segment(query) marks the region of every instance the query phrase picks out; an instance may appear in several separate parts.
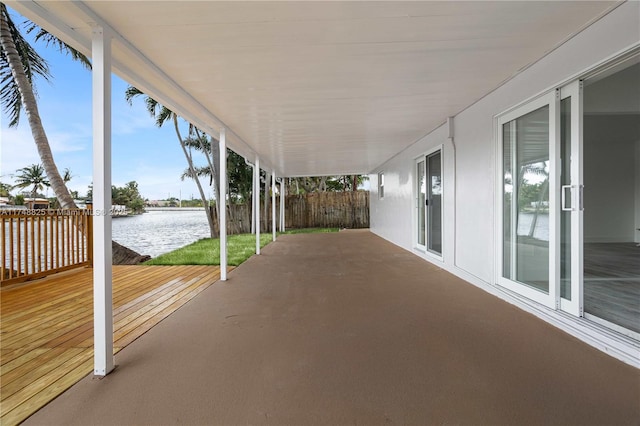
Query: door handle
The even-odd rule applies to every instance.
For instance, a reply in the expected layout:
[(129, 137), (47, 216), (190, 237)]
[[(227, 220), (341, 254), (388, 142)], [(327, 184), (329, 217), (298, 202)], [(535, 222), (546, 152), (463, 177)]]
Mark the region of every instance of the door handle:
[(570, 193), (570, 198), (573, 193), (572, 189), (572, 185), (562, 185), (561, 188), (561, 210), (564, 211), (573, 211), (573, 201), (571, 206), (567, 208), (566, 201), (567, 197), (566, 196), (566, 190), (569, 189)]

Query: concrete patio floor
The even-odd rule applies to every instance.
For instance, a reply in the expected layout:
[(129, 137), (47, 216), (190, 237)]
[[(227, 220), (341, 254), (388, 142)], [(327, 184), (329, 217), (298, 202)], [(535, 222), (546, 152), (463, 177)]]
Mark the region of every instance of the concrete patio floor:
[(331, 424), (518, 424), (640, 424), (640, 371), (598, 351), (542, 321), (498, 299), (366, 231), (349, 231), (331, 234), (285, 235), (230, 273), (228, 282), (217, 282), (116, 355), (118, 368), (104, 379), (85, 378), (27, 420), (26, 424), (225, 424), (320, 425)]

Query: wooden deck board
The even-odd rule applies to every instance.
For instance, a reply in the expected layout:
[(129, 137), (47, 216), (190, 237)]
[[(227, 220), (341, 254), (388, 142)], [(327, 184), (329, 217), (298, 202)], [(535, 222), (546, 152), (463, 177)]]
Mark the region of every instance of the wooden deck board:
[[(4, 425), (17, 424), (92, 371), (93, 357), (93, 294), (91, 269), (86, 268), (57, 274), (46, 278), (0, 289), (1, 343), (0, 378), (0, 423)], [(219, 279), (219, 266), (113, 266), (114, 353), (132, 342)]]

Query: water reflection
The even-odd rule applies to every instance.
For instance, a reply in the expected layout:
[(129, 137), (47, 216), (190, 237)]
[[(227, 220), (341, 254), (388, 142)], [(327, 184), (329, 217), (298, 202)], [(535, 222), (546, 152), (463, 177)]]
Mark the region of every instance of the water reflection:
[(151, 211), (137, 216), (117, 218), (112, 220), (113, 239), (123, 245), (142, 254), (154, 257), (184, 246), (200, 239), (209, 237), (209, 230), (205, 212), (201, 211)]

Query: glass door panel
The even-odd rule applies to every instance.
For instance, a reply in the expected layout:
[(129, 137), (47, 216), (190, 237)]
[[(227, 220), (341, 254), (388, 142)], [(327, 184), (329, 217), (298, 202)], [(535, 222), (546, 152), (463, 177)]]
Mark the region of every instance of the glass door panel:
[(428, 242), (427, 249), (431, 252), (441, 256), (442, 252), (442, 180), (441, 151), (437, 152), (427, 156), (427, 189), (428, 193), (427, 212), (428, 225), (427, 234)]
[(583, 281), (584, 317), (590, 319), (636, 339), (640, 339), (640, 102), (637, 90), (640, 86), (640, 57), (636, 56), (615, 66), (610, 66), (605, 72), (590, 77), (584, 81), (582, 167), (584, 187), (583, 238)]
[(497, 281), (503, 287), (551, 308), (555, 308), (559, 298), (558, 284), (560, 275), (558, 231), (561, 219), (556, 211), (560, 202), (559, 161), (559, 146), (556, 142), (559, 138), (559, 93), (553, 91), (498, 117), (500, 172), (498, 209), (501, 213), (497, 228), (499, 232), (498, 274)]
[(503, 232), (503, 277), (528, 286), (549, 295), (550, 224), (549, 215), (550, 154), (549, 137), (550, 106), (546, 105), (508, 122), (503, 124), (503, 202), (505, 217)]
[(561, 205), (560, 218), (561, 222), (560, 229), (560, 297), (571, 301), (571, 266), (572, 252), (571, 248), (572, 244), (571, 231), (571, 213), (573, 208), (572, 197), (571, 156), (571, 97), (567, 97), (561, 101), (561, 118), (560, 122), (561, 130), (560, 146), (561, 156), (561, 174), (560, 179), (562, 200)]
[(582, 94), (580, 81), (575, 81), (561, 89), (559, 142), (560, 168), (560, 190), (561, 200), (558, 212), (560, 219), (559, 237), (560, 241), (559, 251), (560, 279), (559, 308), (576, 316), (582, 316), (583, 249), (582, 226), (583, 215), (582, 198)]
[(417, 200), (417, 247), (424, 249), (425, 245), (426, 215), (426, 191), (425, 160), (417, 161), (416, 168), (416, 178)]

